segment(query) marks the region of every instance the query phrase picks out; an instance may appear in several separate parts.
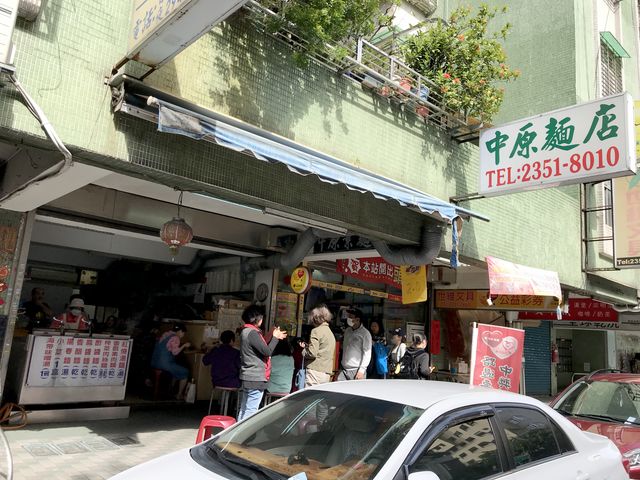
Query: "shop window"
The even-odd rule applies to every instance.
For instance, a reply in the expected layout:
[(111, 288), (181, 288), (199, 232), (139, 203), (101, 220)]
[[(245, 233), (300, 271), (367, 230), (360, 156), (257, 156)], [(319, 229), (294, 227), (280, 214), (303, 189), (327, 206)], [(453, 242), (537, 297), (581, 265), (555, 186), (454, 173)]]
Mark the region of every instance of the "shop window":
[[(466, 480), (478, 480), (493, 476), (503, 471), (500, 462), (496, 442), (488, 419), (484, 418), (469, 421), (450, 427), (439, 435), (410, 468), (410, 472), (432, 471), (442, 480), (455, 480), (464, 478)], [(460, 432), (467, 432), (460, 438)], [(483, 442), (478, 442), (479, 438), (483, 438)]]
[(554, 434), (550, 421), (542, 412), (533, 409), (512, 407), (496, 408), (497, 418), (504, 432), (510, 452), (517, 468), (535, 462), (545, 461), (562, 453)]

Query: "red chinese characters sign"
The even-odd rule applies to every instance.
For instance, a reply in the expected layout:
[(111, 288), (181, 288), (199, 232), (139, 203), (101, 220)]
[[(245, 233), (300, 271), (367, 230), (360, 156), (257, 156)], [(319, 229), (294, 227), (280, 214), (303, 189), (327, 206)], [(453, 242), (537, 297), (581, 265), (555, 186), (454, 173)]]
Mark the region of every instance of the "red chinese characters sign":
[(557, 319), (556, 315), (548, 312), (519, 312), (519, 319), (524, 320), (544, 320), (555, 321), (559, 323), (566, 322), (578, 322), (581, 324), (588, 324), (616, 328), (619, 323), (618, 313), (610, 305), (587, 298), (571, 298), (569, 301), (569, 308), (568, 313), (563, 314), (561, 320)]
[(519, 391), (524, 343), (524, 330), (482, 324), (478, 324), (473, 331), (471, 359), (471, 384), (486, 387), (515, 392)]
[(344, 275), (368, 282), (375, 283), (382, 283), (390, 285), (401, 290), (400, 267), (395, 265), (390, 264), (380, 257), (371, 257), (373, 258), (349, 259), (336, 260), (336, 271)]

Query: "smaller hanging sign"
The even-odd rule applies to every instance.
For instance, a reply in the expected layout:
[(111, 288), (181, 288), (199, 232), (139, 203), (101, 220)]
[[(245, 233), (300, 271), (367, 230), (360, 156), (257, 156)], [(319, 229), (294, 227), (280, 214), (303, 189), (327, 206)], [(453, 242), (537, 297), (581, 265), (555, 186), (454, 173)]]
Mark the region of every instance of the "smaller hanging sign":
[(524, 330), (516, 329), (485, 324), (476, 324), (473, 330), (471, 358), (471, 385), (481, 386), (518, 393), (520, 384), (522, 361), (524, 346)]
[(401, 269), (402, 294), (403, 304), (409, 304), (423, 302), (427, 301), (427, 285), (426, 266), (423, 265), (419, 266), (402, 266)]
[(303, 294), (307, 292), (311, 286), (312, 276), (311, 272), (308, 268), (303, 266), (299, 266), (293, 270), (290, 281), (290, 285), (293, 291), (298, 294)]

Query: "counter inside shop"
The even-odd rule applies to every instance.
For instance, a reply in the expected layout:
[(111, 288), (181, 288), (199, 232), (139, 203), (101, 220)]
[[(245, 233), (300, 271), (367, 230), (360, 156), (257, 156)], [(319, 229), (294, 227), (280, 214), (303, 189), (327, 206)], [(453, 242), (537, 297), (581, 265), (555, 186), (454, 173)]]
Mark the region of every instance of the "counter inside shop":
[(67, 331), (63, 334), (56, 330), (36, 330), (25, 337), (15, 337), (10, 360), (10, 372), (7, 377), (7, 390), (19, 404), (26, 405), (43, 404), (41, 405), (87, 402), (118, 401), (124, 399), (132, 346), (131, 338), (124, 335), (94, 334)]

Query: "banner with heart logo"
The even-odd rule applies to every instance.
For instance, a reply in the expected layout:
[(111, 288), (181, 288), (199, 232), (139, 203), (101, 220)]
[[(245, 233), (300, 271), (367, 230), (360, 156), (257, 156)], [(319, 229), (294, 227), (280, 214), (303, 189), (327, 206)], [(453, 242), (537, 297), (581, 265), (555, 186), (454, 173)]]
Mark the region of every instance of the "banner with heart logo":
[(481, 386), (517, 392), (519, 391), (523, 353), (524, 353), (524, 330), (481, 324), (477, 324), (474, 328), (473, 333), (471, 359), (471, 384)]

